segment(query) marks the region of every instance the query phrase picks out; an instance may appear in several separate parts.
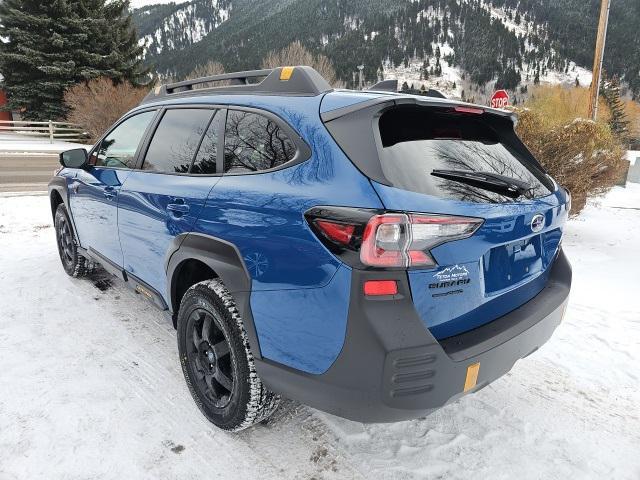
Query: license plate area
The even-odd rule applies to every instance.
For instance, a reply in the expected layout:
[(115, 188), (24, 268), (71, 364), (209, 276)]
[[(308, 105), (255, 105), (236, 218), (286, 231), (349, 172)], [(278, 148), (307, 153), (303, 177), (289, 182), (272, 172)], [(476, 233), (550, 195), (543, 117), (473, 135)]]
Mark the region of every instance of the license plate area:
[(540, 234), (529, 238), (519, 240), (493, 248), (483, 256), (483, 263), (485, 291), (487, 295), (495, 294), (515, 286), (529, 278), (538, 274), (544, 270), (542, 240)]

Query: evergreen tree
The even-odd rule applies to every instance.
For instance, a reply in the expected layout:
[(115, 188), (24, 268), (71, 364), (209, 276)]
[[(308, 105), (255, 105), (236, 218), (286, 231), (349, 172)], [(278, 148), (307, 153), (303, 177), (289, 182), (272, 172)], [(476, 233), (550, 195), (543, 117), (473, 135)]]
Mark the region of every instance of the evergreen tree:
[(403, 91), (405, 91), (409, 90), (409, 86), (407, 82), (405, 81), (404, 81), (401, 87), (402, 92)]
[(606, 81), (603, 79), (601, 83), (600, 90), (601, 94), (605, 100), (611, 112), (611, 116), (609, 123), (611, 130), (624, 141), (627, 141), (629, 136), (629, 121), (626, 114), (625, 107), (621, 99), (619, 79), (615, 76), (610, 80)]
[(136, 33), (132, 25), (129, 10), (129, 0), (53, 0), (46, 2), (30, 0), (4, 0), (0, 5), (0, 34), (6, 41), (0, 43), (0, 71), (4, 77), (3, 87), (8, 95), (8, 109), (22, 110), (24, 118), (31, 120), (44, 120), (64, 118), (68, 112), (63, 100), (64, 91), (75, 84), (101, 76), (110, 77), (115, 83), (126, 80), (139, 85), (148, 74), (142, 66), (142, 48), (138, 46)]

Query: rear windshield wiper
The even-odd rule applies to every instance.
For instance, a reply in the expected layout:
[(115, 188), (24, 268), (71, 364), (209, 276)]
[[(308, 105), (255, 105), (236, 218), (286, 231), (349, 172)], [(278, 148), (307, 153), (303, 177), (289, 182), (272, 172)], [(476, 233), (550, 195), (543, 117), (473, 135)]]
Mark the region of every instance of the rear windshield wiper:
[(498, 174), (489, 172), (482, 172), (462, 170), (450, 170), (434, 169), (431, 173), (433, 176), (462, 183), (479, 188), (501, 194), (514, 199), (523, 195), (531, 189), (531, 185), (527, 182)]

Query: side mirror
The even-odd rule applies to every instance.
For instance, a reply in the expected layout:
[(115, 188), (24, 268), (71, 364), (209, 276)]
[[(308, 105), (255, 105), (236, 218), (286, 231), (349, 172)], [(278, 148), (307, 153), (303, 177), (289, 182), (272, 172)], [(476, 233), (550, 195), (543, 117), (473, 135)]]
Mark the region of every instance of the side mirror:
[(88, 154), (86, 150), (82, 148), (74, 149), (63, 152), (60, 155), (60, 163), (63, 167), (70, 168), (84, 168), (88, 163)]

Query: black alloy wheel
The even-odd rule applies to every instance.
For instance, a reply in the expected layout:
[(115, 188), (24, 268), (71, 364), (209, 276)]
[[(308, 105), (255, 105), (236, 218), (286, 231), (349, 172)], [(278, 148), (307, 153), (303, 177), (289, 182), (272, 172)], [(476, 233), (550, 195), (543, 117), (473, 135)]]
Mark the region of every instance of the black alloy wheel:
[(235, 367), (227, 339), (218, 319), (214, 318), (214, 314), (202, 309), (194, 309), (188, 318), (187, 329), (193, 342), (187, 345), (189, 362), (196, 380), (196, 384), (200, 391), (211, 403), (217, 409), (223, 409), (229, 405), (234, 391), (234, 375)]
[(57, 240), (62, 262), (64, 263), (73, 263), (76, 252), (73, 236), (68, 221), (64, 215), (63, 217), (59, 219), (56, 230)]
[(220, 428), (229, 431), (239, 431), (267, 419), (278, 407), (280, 397), (266, 388), (256, 370), (254, 360), (243, 321), (234, 299), (221, 280), (211, 279), (195, 284), (188, 289), (181, 300), (177, 319), (178, 347), (181, 365), (188, 388), (198, 407), (208, 420)]
[(77, 242), (65, 204), (59, 204), (56, 210), (54, 218), (54, 223), (57, 245), (61, 262), (66, 273), (73, 277), (81, 277), (92, 272), (94, 268), (94, 264), (78, 252)]

